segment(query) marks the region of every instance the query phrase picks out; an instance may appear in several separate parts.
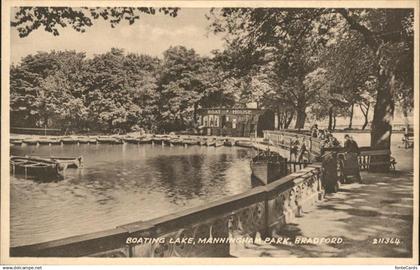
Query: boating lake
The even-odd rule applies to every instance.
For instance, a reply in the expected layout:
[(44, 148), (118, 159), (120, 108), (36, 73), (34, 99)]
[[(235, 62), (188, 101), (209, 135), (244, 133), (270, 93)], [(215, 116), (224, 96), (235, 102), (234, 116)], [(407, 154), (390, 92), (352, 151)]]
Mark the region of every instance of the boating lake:
[(211, 202), (229, 195), (237, 194), (252, 188), (249, 162), (252, 154), (252, 150), (238, 147), (174, 146), (174, 147), (155, 145), (137, 145), (131, 144), (115, 145), (97, 144), (99, 145), (76, 144), (72, 145), (36, 146), (11, 146), (11, 155), (70, 156), (83, 156), (84, 166), (78, 169), (67, 169), (64, 173), (64, 180), (48, 183), (41, 183), (11, 175), (11, 210), (10, 214), (11, 230), (11, 246), (23, 245), (41, 242), (108, 229), (124, 224), (141, 220), (147, 220), (175, 212), (179, 210)]

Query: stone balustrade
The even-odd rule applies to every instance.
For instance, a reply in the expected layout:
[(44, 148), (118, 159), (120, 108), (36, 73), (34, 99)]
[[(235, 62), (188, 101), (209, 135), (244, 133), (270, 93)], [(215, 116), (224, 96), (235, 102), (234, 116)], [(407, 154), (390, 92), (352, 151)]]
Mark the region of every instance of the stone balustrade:
[(299, 171), (282, 178), (267, 185), (254, 188), (244, 193), (227, 197), (208, 204), (180, 211), (172, 214), (146, 221), (140, 221), (120, 226), (114, 229), (26, 246), (12, 247), (10, 251), (12, 257), (77, 257), (81, 256), (100, 257), (225, 257), (230, 256), (230, 241), (247, 237), (251, 239), (258, 235), (262, 237), (274, 237), (280, 234), (283, 226), (309, 210), (319, 201), (323, 198), (324, 191), (322, 182), (321, 164), (314, 163)]

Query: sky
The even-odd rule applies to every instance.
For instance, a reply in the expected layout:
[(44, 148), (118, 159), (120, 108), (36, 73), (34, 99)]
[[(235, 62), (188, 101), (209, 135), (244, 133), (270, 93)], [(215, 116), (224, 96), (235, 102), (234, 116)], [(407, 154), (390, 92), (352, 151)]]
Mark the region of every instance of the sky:
[(205, 16), (209, 9), (197, 8), (184, 8), (178, 11), (178, 16), (174, 18), (160, 13), (153, 15), (142, 14), (140, 18), (133, 25), (129, 25), (127, 21), (122, 21), (113, 29), (108, 22), (101, 19), (95, 20), (93, 26), (87, 27), (85, 33), (80, 33), (69, 27), (59, 29), (60, 36), (54, 36), (40, 27), (31, 33), (27, 37), (21, 38), (18, 35), (18, 31), (14, 28), (11, 29), (11, 63), (18, 63), (21, 58), (29, 54), (33, 54), (39, 51), (62, 50), (74, 50), (86, 53), (88, 57), (108, 51), (113, 47), (125, 49), (126, 52), (145, 54), (161, 57), (163, 52), (171, 46), (183, 45), (188, 48), (192, 48), (201, 55), (210, 55), (211, 51), (215, 49), (221, 49), (223, 46), (223, 41), (221, 36), (217, 36), (209, 32), (207, 28), (209, 23)]

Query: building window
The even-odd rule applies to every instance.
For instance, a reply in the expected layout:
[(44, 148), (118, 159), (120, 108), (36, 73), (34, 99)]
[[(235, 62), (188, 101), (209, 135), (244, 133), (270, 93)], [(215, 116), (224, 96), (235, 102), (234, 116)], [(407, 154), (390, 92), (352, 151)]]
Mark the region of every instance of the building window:
[(234, 128), (235, 130), (237, 122), (236, 118), (233, 118), (232, 123), (232, 128)]
[(219, 120), (218, 122), (219, 118), (218, 116), (214, 116), (214, 126), (217, 127), (219, 126)]
[(208, 125), (208, 116), (204, 116), (203, 119), (203, 124), (206, 128)]

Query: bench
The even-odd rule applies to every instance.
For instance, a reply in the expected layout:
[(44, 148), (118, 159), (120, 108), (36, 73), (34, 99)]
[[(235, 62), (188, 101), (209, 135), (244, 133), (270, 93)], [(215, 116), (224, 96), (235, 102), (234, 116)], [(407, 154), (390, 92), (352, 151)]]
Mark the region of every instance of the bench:
[(403, 136), (402, 141), (405, 149), (412, 148), (414, 145), (414, 133), (410, 132), (409, 133), (405, 133)]
[[(377, 150), (366, 149), (365, 151), (364, 149), (360, 151), (360, 154), (358, 158), (359, 160), (359, 166), (361, 170), (365, 170), (369, 171), (369, 170), (371, 166), (386, 165), (391, 169), (395, 171), (395, 166), (397, 162), (396, 162), (395, 158), (391, 156), (391, 152), (389, 149)], [(372, 156), (388, 156), (389, 154), (390, 158), (389, 161), (372, 161)]]
[[(369, 170), (372, 165), (374, 166), (381, 165), (385, 165), (389, 166), (389, 168), (395, 171), (395, 167), (397, 163), (396, 159), (395, 158), (391, 156), (391, 151), (388, 149), (372, 149), (369, 147), (359, 147), (360, 153), (358, 157), (358, 161), (360, 170), (362, 170), (369, 171)], [(344, 152), (344, 148), (340, 147), (331, 147), (329, 148), (323, 148), (323, 153), (333, 152), (338, 153), (342, 153)], [(372, 156), (390, 156), (390, 158), (389, 162), (385, 161), (386, 162), (378, 161), (372, 161)]]

